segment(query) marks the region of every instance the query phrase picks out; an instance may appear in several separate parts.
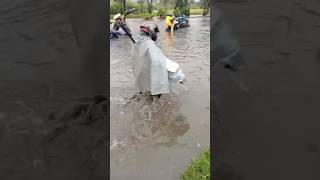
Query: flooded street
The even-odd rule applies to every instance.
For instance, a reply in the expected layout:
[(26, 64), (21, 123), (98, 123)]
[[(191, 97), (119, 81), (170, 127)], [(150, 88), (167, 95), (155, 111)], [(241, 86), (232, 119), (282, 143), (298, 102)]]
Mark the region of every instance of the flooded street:
[[(198, 155), (201, 150), (209, 147), (210, 137), (210, 21), (210, 17), (190, 17), (190, 27), (176, 31), (172, 35), (164, 31), (165, 27), (165, 23), (162, 19), (158, 24), (160, 32), (158, 36), (157, 44), (163, 51), (168, 58), (179, 63), (187, 78), (187, 82), (183, 85), (178, 85), (174, 93), (164, 95), (157, 101), (153, 102), (146, 97), (139, 97), (138, 100), (129, 100), (136, 92), (130, 57), (133, 49), (133, 42), (126, 36), (110, 40), (110, 125), (111, 129), (110, 138), (110, 162), (111, 180), (118, 180), (128, 179), (135, 180), (179, 180), (181, 174), (190, 163), (192, 158)], [(127, 23), (136, 38), (140, 25), (145, 21), (137, 19), (128, 19)]]
[[(50, 0), (46, 1), (34, 0), (24, 0), (18, 1), (2, 0), (0, 4), (0, 88), (0, 180), (31, 179), (75, 179), (79, 180), (92, 179), (106, 180), (106, 147), (107, 136), (105, 113), (101, 108), (108, 109), (100, 104), (94, 104), (92, 98), (95, 93), (88, 93), (94, 83), (106, 87), (107, 80), (96, 82), (89, 78), (90, 66), (102, 58), (104, 62), (108, 58), (99, 52), (106, 54), (105, 38), (98, 37), (101, 33), (105, 34), (105, 28), (97, 27), (93, 19), (97, 19), (104, 10), (99, 3), (87, 3), (81, 0), (75, 4), (70, 0)], [(77, 22), (77, 18), (92, 29), (98, 38), (92, 40), (92, 34)], [(96, 46), (95, 52), (91, 52), (92, 43)], [(108, 66), (100, 63), (99, 66), (107, 70)], [(88, 114), (93, 115), (89, 122)], [(94, 12), (84, 13), (93, 9)], [(81, 8), (81, 14), (76, 12)], [(100, 71), (96, 67), (94, 72)], [(90, 58), (90, 64), (86, 61)], [(101, 73), (96, 75), (101, 77)]]

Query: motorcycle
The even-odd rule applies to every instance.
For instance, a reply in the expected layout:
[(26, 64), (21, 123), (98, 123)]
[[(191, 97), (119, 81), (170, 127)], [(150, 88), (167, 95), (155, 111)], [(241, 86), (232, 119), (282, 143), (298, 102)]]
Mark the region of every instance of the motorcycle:
[(177, 17), (177, 20), (179, 28), (183, 28), (188, 27), (190, 26), (189, 21), (187, 16), (184, 15), (182, 16)]
[[(183, 15), (184, 16), (180, 16), (176, 17), (174, 21), (175, 21), (174, 26), (174, 30), (179, 30), (177, 29), (183, 28), (190, 27), (189, 21), (187, 16)], [(168, 32), (171, 30), (168, 28), (166, 28), (166, 32)]]
[(130, 30), (127, 26), (120, 26), (122, 27), (114, 28), (112, 29), (110, 33), (110, 39), (113, 39), (118, 38), (123, 35), (128, 35), (128, 32), (130, 36), (131, 35)]
[(111, 30), (110, 35), (110, 39), (113, 39), (118, 38), (123, 35), (131, 35), (131, 31), (127, 25), (126, 26), (125, 20), (126, 16), (133, 12), (135, 9), (133, 8), (131, 9), (127, 9), (122, 16), (120, 13), (119, 13), (114, 16), (114, 22), (111, 22), (110, 20), (110, 24), (114, 24), (114, 26)]

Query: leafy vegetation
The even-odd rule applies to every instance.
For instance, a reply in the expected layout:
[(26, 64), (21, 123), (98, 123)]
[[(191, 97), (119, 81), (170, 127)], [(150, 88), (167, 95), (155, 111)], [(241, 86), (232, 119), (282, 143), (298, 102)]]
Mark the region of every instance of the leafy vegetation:
[(190, 15), (190, 11), (189, 0), (177, 0), (176, 4), (174, 8), (174, 15), (177, 16), (184, 15), (188, 16)]
[(160, 0), (160, 2), (153, 0), (138, 0), (133, 2), (132, 0), (111, 0), (110, 3), (110, 12), (111, 18), (114, 14), (122, 13), (127, 9), (135, 8), (135, 11), (128, 16), (128, 18), (138, 18), (149, 19), (155, 16), (162, 18), (166, 16), (167, 14), (171, 14), (176, 16), (183, 15), (183, 14), (188, 16), (191, 15), (207, 15), (209, 11), (209, 5), (211, 0), (201, 0), (196, 2), (193, 0)]
[(165, 8), (161, 7), (157, 10), (157, 16), (161, 17), (159, 18), (164, 18), (167, 14), (167, 10)]
[(209, 149), (205, 149), (205, 150), (201, 152), (198, 158), (192, 161), (192, 163), (185, 171), (182, 175), (181, 178), (181, 180), (210, 180), (210, 153)]
[(130, 14), (126, 17), (128, 18), (132, 18), (143, 19), (147, 20), (151, 19), (156, 16), (158, 16), (154, 13), (151, 14), (147, 13), (139, 13), (137, 14)]

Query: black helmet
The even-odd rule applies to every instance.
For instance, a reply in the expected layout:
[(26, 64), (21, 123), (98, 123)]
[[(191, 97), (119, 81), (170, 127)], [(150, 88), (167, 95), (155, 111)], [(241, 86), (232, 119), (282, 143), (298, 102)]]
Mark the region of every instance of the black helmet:
[(152, 37), (150, 38), (154, 41), (158, 40), (157, 39), (157, 34), (159, 31), (158, 26), (154, 23), (144, 23), (144, 24), (140, 26), (140, 31), (143, 35), (147, 35)]

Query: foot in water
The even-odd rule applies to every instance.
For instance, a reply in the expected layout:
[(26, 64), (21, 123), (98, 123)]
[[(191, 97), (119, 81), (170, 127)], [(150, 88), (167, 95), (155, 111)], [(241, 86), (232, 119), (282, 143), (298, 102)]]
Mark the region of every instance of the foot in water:
[(150, 95), (152, 96), (152, 100), (155, 101), (159, 100), (162, 94), (157, 94), (159, 95)]
[(118, 38), (120, 37), (116, 34), (110, 33), (110, 39), (113, 39)]
[(131, 103), (133, 100), (138, 101), (143, 100), (148, 103), (151, 103), (158, 100), (163, 95), (161, 94), (156, 95), (152, 95), (149, 93), (138, 92), (140, 93), (136, 94), (135, 94), (129, 98), (125, 98), (127, 99), (127, 101), (124, 105), (124, 107)]

